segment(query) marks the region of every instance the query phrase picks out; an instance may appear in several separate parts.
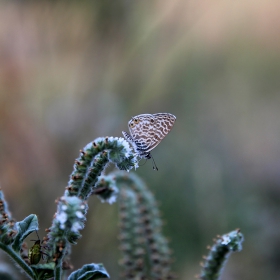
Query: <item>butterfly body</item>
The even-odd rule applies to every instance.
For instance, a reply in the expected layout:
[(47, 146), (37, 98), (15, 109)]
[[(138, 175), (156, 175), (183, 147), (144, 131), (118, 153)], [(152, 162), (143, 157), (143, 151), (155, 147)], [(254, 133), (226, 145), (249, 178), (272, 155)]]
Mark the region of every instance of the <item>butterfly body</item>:
[(129, 141), (138, 155), (139, 157), (148, 159), (152, 158), (150, 152), (160, 143), (165, 136), (169, 133), (175, 122), (176, 118), (175, 116), (169, 113), (159, 113), (155, 114), (143, 114), (135, 116), (131, 119), (128, 123), (130, 134), (123, 131), (123, 134), (127, 141)]

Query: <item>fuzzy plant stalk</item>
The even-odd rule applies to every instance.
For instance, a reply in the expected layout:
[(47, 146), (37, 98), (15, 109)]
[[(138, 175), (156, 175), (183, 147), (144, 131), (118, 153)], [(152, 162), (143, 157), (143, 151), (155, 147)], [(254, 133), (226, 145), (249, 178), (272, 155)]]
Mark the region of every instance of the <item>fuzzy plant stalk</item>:
[(70, 180), (67, 187), (64, 196), (76, 196), (85, 201), (92, 193), (96, 183), (102, 171), (104, 171), (109, 162), (113, 163), (119, 169), (129, 171), (134, 167), (137, 168), (138, 166), (136, 157), (133, 153), (127, 141), (122, 138), (107, 137), (105, 138), (98, 138), (84, 147), (80, 152), (80, 156), (75, 160), (74, 169), (70, 176)]
[(167, 239), (162, 235), (162, 222), (156, 202), (152, 193), (147, 188), (143, 182), (134, 174), (130, 174), (122, 172), (116, 172), (107, 176), (101, 177), (97, 186), (96, 194), (100, 197), (102, 201), (112, 202), (117, 192), (115, 188), (119, 189), (120, 229), (120, 233), (119, 237), (121, 245), (120, 247), (123, 254), (121, 262), (123, 270), (122, 279), (147, 279), (151, 280), (160, 279), (174, 279), (174, 274), (171, 272), (170, 265), (172, 261)]
[(137, 159), (130, 148), (128, 143), (122, 138), (107, 137), (103, 138), (98, 138), (84, 147), (80, 152), (80, 156), (75, 161), (74, 168), (64, 194), (57, 202), (57, 211), (54, 218), (52, 226), (48, 230), (48, 235), (45, 240), (45, 244), (48, 249), (48, 253), (52, 261), (55, 262), (55, 279), (61, 279), (62, 269), (64, 265), (63, 261), (71, 253), (71, 245), (76, 243), (81, 236), (79, 232), (84, 228), (84, 224), (88, 207), (87, 200), (94, 192), (96, 184), (101, 173), (105, 170), (109, 163), (113, 163), (119, 169), (128, 171), (134, 167), (137, 167)]
[[(57, 201), (57, 209), (51, 225), (47, 230), (47, 237), (36, 240), (33, 246), (28, 250), (25, 240), (27, 236), (39, 228), (37, 216), (32, 214), (19, 222), (15, 222), (10, 213), (2, 191), (0, 189), (0, 248), (6, 252), (16, 264), (30, 279), (39, 280), (45, 280), (49, 279), (60, 280), (65, 279), (65, 270), (71, 268), (69, 261), (72, 245), (76, 243), (81, 236), (80, 232), (84, 227), (88, 206), (87, 201), (91, 195), (95, 194), (104, 202), (111, 204), (119, 200), (120, 226), (120, 239), (123, 256), (121, 263), (123, 268), (123, 279), (152, 280), (165, 280), (175, 278), (170, 270), (171, 254), (167, 240), (162, 233), (162, 223), (159, 211), (153, 195), (137, 176), (123, 171), (114, 173), (106, 176), (101, 176), (110, 162), (119, 169), (128, 171), (138, 167), (137, 156), (129, 146), (128, 142), (122, 138), (105, 137), (98, 138), (84, 147), (80, 152), (79, 157), (75, 160), (74, 169), (64, 193)], [(217, 279), (228, 255), (232, 252), (240, 250), (243, 238), (240, 231), (235, 231), (218, 238), (207, 257), (200, 276), (201, 279)], [(71, 273), (67, 280), (90, 280), (110, 277), (102, 264), (90, 263)], [(46, 262), (38, 263), (45, 257)]]
[(232, 252), (238, 252), (242, 250), (242, 243), (244, 239), (242, 234), (239, 229), (238, 229), (226, 234), (221, 236), (217, 236), (217, 239), (215, 239), (215, 243), (212, 247), (208, 247), (209, 251), (209, 255), (204, 257), (204, 262), (202, 265), (202, 269), (201, 273), (198, 278), (204, 280), (215, 280), (220, 279), (221, 273), (224, 266), (227, 260)]
[[(84, 147), (80, 152), (80, 156), (76, 159), (70, 179), (63, 196), (57, 200), (57, 209), (51, 227), (45, 231), (49, 234), (41, 240), (36, 240), (33, 246), (28, 250), (24, 240), (30, 233), (38, 230), (38, 221), (37, 216), (32, 214), (20, 222), (15, 223), (10, 213), (2, 191), (0, 191), (0, 248), (5, 251), (26, 274), (31, 279), (41, 280), (50, 279), (60, 280), (64, 277), (63, 270), (71, 268), (68, 262), (69, 256), (71, 252), (71, 245), (76, 244), (78, 239), (81, 237), (80, 230), (84, 228), (88, 207), (87, 200), (94, 192), (96, 184), (101, 173), (105, 170), (109, 163), (113, 163), (118, 169), (129, 171), (134, 167), (137, 168), (137, 158), (129, 146), (128, 142), (122, 138), (110, 137), (98, 138)], [(68, 278), (68, 280), (109, 278), (109, 275), (101, 264), (88, 264), (73, 272)], [(38, 263), (45, 255), (47, 262), (42, 264)]]
[(120, 192), (119, 202), (120, 200), (120, 233), (119, 237), (120, 243), (120, 249), (123, 253), (123, 257), (120, 263), (124, 269), (123, 273), (121, 276), (122, 279), (143, 279), (146, 273), (145, 268), (145, 241), (143, 237), (141, 237), (142, 229), (141, 224), (137, 223), (140, 219), (141, 214), (138, 207), (137, 196), (134, 192), (129, 189), (122, 189)]

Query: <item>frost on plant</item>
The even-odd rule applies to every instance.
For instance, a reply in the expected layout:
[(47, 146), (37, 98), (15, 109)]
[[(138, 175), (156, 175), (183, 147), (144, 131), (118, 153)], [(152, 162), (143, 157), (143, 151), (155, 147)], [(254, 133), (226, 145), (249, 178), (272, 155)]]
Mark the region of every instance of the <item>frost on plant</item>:
[[(138, 167), (137, 157), (140, 153), (134, 153), (125, 139), (116, 137), (102, 137), (94, 140), (83, 148), (74, 163), (73, 171), (63, 195), (56, 201), (57, 209), (50, 227), (46, 230), (47, 234), (41, 241), (39, 237), (31, 248), (27, 247), (25, 240), (30, 234), (39, 228), (37, 215), (32, 214), (21, 221), (15, 222), (10, 213), (2, 191), (0, 189), (0, 248), (5, 251), (28, 277), (35, 280), (44, 280), (49, 279), (62, 280), (65, 274), (64, 270), (72, 268), (68, 261), (71, 251), (71, 246), (77, 243), (85, 226), (88, 209), (87, 200), (93, 195), (97, 195), (100, 200), (109, 204), (119, 203), (120, 232), (119, 237), (122, 254), (121, 264), (123, 270), (121, 279), (146, 279), (153, 280), (160, 279), (165, 280), (174, 278), (170, 265), (172, 261), (171, 253), (168, 242), (162, 233), (162, 223), (157, 205), (153, 195), (142, 181), (135, 175), (126, 172)], [(240, 250), (243, 237), (240, 231), (235, 231), (219, 238), (211, 249), (209, 255), (206, 259), (200, 279), (216, 279), (212, 275), (218, 275), (225, 260), (231, 252)], [(83, 266), (70, 274), (67, 280), (109, 278), (109, 275), (103, 265), (91, 263)], [(125, 170), (105, 175), (105, 171), (110, 162), (118, 169)]]
[(219, 279), (223, 267), (226, 261), (232, 252), (237, 252), (242, 250), (242, 243), (244, 239), (242, 234), (239, 229), (236, 230), (222, 236), (218, 236), (215, 243), (210, 249), (208, 256), (203, 258), (206, 260), (202, 266), (202, 270), (200, 275), (200, 279), (207, 280), (214, 280)]
[(48, 249), (48, 253), (51, 259), (57, 263), (62, 260), (64, 256), (70, 253), (70, 244), (76, 244), (77, 240), (81, 237), (79, 231), (84, 228), (84, 224), (86, 220), (85, 216), (87, 212), (88, 207), (86, 203), (77, 197), (68, 197), (62, 196), (57, 203), (57, 211), (54, 218), (52, 226), (49, 229), (48, 237), (46, 240), (46, 245)]

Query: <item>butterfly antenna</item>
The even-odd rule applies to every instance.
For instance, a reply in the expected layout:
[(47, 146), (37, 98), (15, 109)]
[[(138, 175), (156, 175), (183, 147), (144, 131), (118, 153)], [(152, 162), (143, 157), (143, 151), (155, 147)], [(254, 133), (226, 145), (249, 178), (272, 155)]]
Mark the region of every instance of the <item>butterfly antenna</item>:
[[(147, 162), (147, 158), (144, 163), (141, 165), (139, 163), (139, 167), (140, 166), (146, 165), (144, 164)], [(140, 162), (139, 160), (138, 163)]]
[(40, 239), (38, 233), (37, 229), (36, 232), (38, 239)]
[(153, 170), (157, 170), (158, 172), (158, 168), (152, 155), (150, 154), (151, 159), (152, 157), (153, 163)]
[[(37, 229), (36, 231), (35, 229), (37, 236), (38, 240), (40, 240), (38, 233)], [(32, 241), (38, 241), (36, 240), (29, 240)]]

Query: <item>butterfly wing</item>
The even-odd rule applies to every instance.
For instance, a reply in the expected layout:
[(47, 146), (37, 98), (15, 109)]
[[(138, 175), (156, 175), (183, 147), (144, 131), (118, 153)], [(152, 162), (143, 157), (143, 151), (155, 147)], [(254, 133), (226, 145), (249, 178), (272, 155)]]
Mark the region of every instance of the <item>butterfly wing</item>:
[(154, 126), (153, 125), (154, 140), (150, 150), (148, 151), (150, 151), (156, 147), (166, 136), (171, 130), (176, 120), (176, 117), (173, 115), (169, 113), (156, 113), (158, 114), (153, 114), (153, 116), (155, 119), (156, 120)]
[(170, 131), (173, 126), (176, 119), (174, 115), (167, 113), (159, 113), (157, 114), (144, 114), (133, 117), (129, 122), (128, 125), (132, 138), (137, 148), (138, 153), (147, 154), (159, 144), (162, 140)]
[(134, 140), (131, 135), (124, 131), (122, 131), (123, 135), (128, 142), (132, 145), (135, 151), (137, 151), (138, 148)]

